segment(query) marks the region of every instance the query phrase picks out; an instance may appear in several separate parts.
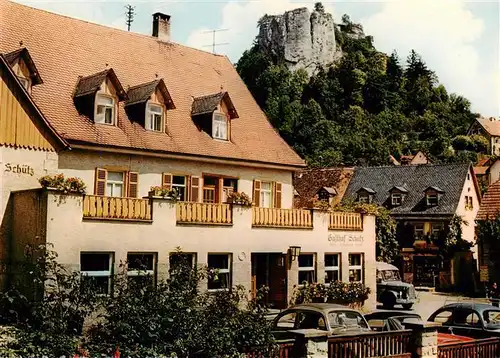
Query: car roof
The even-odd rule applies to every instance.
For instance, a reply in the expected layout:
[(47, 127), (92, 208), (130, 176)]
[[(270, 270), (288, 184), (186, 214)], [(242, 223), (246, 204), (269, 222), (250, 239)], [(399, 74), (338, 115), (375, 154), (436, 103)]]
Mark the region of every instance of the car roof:
[(489, 304), (483, 303), (465, 302), (461, 302), (459, 303), (455, 303), (447, 304), (440, 309), (455, 308), (470, 309), (478, 312), (482, 312), (488, 310), (492, 310), (499, 311), (500, 313), (500, 308), (494, 306)]
[(377, 310), (365, 315), (365, 318), (369, 317), (370, 318), (380, 318), (401, 317), (412, 317), (416, 318), (417, 317), (421, 318), (422, 317), (418, 314), (413, 312), (399, 311), (381, 310)]
[(399, 269), (395, 266), (391, 264), (384, 262), (377, 261), (376, 264), (376, 269), (379, 270), (398, 270), (399, 272)]
[(343, 305), (338, 304), (326, 303), (304, 303), (306, 304), (301, 304), (290, 307), (287, 310), (297, 309), (313, 311), (323, 313), (337, 310), (359, 312), (355, 310)]

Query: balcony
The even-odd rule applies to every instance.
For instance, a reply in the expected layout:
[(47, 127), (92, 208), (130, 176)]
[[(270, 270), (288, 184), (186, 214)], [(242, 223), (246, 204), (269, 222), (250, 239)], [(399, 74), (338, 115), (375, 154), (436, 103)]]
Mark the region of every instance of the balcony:
[(291, 228), (305, 229), (309, 229), (313, 228), (312, 214), (311, 210), (291, 209), (262, 208), (258, 207), (252, 207), (252, 226), (257, 227)]
[(363, 219), (360, 213), (341, 212), (331, 212), (329, 220), (329, 230), (346, 230), (359, 231), (363, 231)]
[(232, 207), (228, 204), (213, 204), (207, 203), (185, 202), (178, 202), (176, 205), (176, 213), (177, 223), (184, 224), (216, 225), (232, 225)]
[(139, 221), (152, 222), (152, 213), (150, 199), (143, 199), (116, 197), (108, 197), (89, 195), (83, 197), (83, 219), (110, 220), (133, 221)]

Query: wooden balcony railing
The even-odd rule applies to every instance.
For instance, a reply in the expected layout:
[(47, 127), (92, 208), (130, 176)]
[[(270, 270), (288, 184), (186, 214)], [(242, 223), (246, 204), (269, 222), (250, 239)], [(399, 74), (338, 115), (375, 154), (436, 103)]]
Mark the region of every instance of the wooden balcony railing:
[(331, 212), (330, 215), (329, 226), (329, 230), (344, 230), (363, 231), (363, 219), (360, 213), (338, 212)]
[(232, 225), (232, 207), (228, 204), (215, 204), (207, 203), (185, 202), (177, 202), (177, 222), (185, 224), (199, 224)]
[(312, 217), (312, 213), (310, 210), (294, 209), (282, 209), (270, 208), (252, 207), (252, 226), (257, 227), (304, 228), (313, 228)]
[(373, 332), (364, 334), (348, 336), (335, 336), (328, 339), (328, 358), (373, 358), (377, 357), (406, 358), (411, 358), (410, 342), (411, 330), (405, 330), (403, 331), (381, 332)]
[(140, 221), (152, 221), (151, 206), (149, 199), (126, 198), (122, 197), (106, 197), (102, 196), (86, 195), (83, 201), (83, 218), (88, 219), (117, 220)]

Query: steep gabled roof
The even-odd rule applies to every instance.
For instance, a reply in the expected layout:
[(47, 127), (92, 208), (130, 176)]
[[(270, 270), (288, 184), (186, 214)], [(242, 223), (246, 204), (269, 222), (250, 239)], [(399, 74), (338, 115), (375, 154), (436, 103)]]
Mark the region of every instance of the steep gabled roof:
[(487, 192), (484, 195), (478, 212), (476, 216), (476, 221), (480, 221), (490, 219), (494, 219), (500, 212), (500, 180), (488, 186)]
[(18, 59), (22, 59), (28, 68), (31, 74), (31, 81), (33, 85), (43, 84), (43, 81), (29, 52), (25, 47), (19, 49), (5, 54), (4, 57), (7, 62), (12, 66)]
[(479, 117), (478, 119), (477, 117), (477, 122), (483, 127), (486, 132), (492, 136), (500, 136), (500, 121), (493, 117), (488, 118), (484, 117)]
[[(372, 202), (382, 205), (387, 204), (390, 197), (389, 191), (395, 187), (404, 187), (408, 192), (405, 199), (400, 206), (391, 208), (391, 213), (395, 215), (452, 215), (456, 212), (467, 175), (471, 168), (471, 164), (448, 164), (436, 165), (429, 164), (425, 165), (390, 166), (372, 167), (357, 167), (347, 189), (344, 199), (356, 200), (356, 194), (361, 188), (366, 187), (372, 188), (375, 192)], [(431, 187), (444, 191), (437, 206), (429, 207), (425, 204), (425, 190)]]
[(40, 126), (46, 130), (45, 133), (47, 133), (50, 138), (46, 138), (52, 146), (58, 151), (69, 148), (69, 144), (67, 142), (54, 128), (46, 118), (35, 103), (30, 95), (22, 84), (20, 83), (18, 78), (13, 71), (10, 64), (4, 56), (0, 53), (0, 72), (10, 79), (9, 83), (13, 83), (15, 88), (10, 88), (16, 95), (17, 99), (29, 114), (31, 119), (34, 121), (36, 126)]
[[(107, 27), (55, 14), (5, 0), (0, 0), (0, 52), (9, 52), (18, 48), (21, 40), (30, 51), (45, 82), (33, 92), (34, 100), (54, 127), (70, 142), (82, 148), (137, 153), (143, 155), (178, 155), (195, 160), (203, 158), (238, 162), (244, 165), (269, 165), (295, 169), (305, 167), (304, 162), (278, 134), (268, 120), (241, 79), (230, 60), (226, 57), (168, 42), (162, 41), (157, 38)], [(128, 118), (123, 101), (119, 105), (117, 126), (96, 125), (93, 120), (76, 108), (73, 97), (78, 77), (98, 73), (107, 66), (115, 71), (123, 87), (127, 88), (148, 82), (155, 78), (168, 79), (168, 89), (177, 108), (168, 113), (168, 133), (147, 131), (142, 124)], [(230, 141), (215, 140), (208, 134), (199, 128), (190, 115), (194, 98), (220, 92), (222, 87), (229, 95), (239, 118), (231, 123)]]
[(151, 96), (155, 91), (157, 87), (162, 94), (166, 103), (167, 109), (175, 109), (175, 106), (168, 90), (163, 79), (159, 79), (150, 82), (131, 87), (127, 90), (128, 99), (125, 104), (127, 106), (143, 103), (149, 100)]

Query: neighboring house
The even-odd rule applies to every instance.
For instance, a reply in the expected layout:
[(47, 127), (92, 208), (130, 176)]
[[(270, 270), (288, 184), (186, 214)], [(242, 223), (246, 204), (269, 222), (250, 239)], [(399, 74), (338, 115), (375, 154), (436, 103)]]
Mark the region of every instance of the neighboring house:
[[(492, 241), (483, 241), (478, 238), (478, 249), (479, 263), (480, 267), (487, 267), (488, 276), (489, 282), (499, 282), (500, 278), (500, 245), (497, 243), (499, 238), (492, 238)], [(484, 195), (478, 212), (475, 220), (478, 222), (489, 220), (494, 220), (500, 213), (500, 180), (497, 180), (496, 182), (489, 186), (487, 191)]]
[[(422, 240), (434, 237), (438, 238), (446, 232), (449, 223), (454, 215), (460, 215), (468, 225), (462, 224), (463, 238), (474, 244), (474, 221), (480, 202), (480, 196), (477, 183), (470, 164), (447, 164), (445, 165), (422, 165), (367, 167), (360, 167), (356, 168), (343, 199), (377, 204), (388, 208), (398, 224), (398, 240), (403, 249), (404, 267), (403, 271), (405, 279), (419, 285), (434, 285), (434, 280), (441, 268), (439, 247), (433, 244), (435, 240), (428, 242)], [(455, 273), (449, 268), (452, 282), (456, 281)]]
[[(33, 189), (13, 193), (2, 182), (5, 198), (10, 196), (9, 219), (2, 236), (3, 249), (13, 262), (21, 260), (27, 243), (50, 243), (58, 254), (59, 262), (80, 271), (87, 277), (95, 277), (103, 293), (108, 293), (120, 262), (142, 262), (154, 277), (165, 276), (177, 257), (176, 250), (179, 246), (192, 263), (219, 269), (219, 275), (205, 283), (208, 290), (224, 289), (237, 283), (254, 292), (259, 285), (270, 286), (268, 301), (278, 307), (286, 306), (295, 286), (304, 281), (323, 282), (333, 280), (360, 281), (375, 290), (375, 217), (351, 213), (333, 213), (293, 209), (293, 172), (304, 168), (304, 162), (275, 131), (251, 95), (228, 58), (179, 45), (170, 41), (170, 16), (159, 13), (153, 15), (153, 37), (105, 27), (0, 0), (0, 21), (2, 28), (0, 51), (7, 58), (23, 58), (22, 73), (16, 83), (25, 86), (20, 99), (33, 105), (33, 121), (50, 141), (36, 163), (28, 185), (16, 189)], [(88, 187), (86, 196), (40, 189), (36, 180), (44, 174), (61, 172), (67, 177), (80, 177)], [(253, 207), (228, 204), (228, 197), (234, 191), (250, 195)], [(178, 202), (158, 196), (154, 186), (178, 190)], [(22, 155), (11, 160), (12, 168), (30, 163)], [(10, 97), (0, 111), (10, 110), (14, 100)], [(128, 275), (137, 275), (136, 266), (128, 265)], [(10, 72), (16, 71), (16, 64), (10, 63)], [(38, 135), (30, 129), (30, 141)]]
[(483, 136), (488, 139), (490, 146), (490, 155), (500, 155), (500, 121), (493, 117), (486, 118), (484, 117), (479, 117), (471, 126), (468, 131), (468, 135), (478, 134)]
[(431, 164), (431, 162), (428, 158), (422, 151), (418, 151), (415, 155), (403, 155), (401, 156), (399, 161), (395, 159), (396, 158), (391, 155), (389, 157), (389, 164), (396, 165), (412, 165)]
[(335, 205), (341, 201), (355, 168), (322, 168), (320, 169), (309, 169), (297, 171), (294, 175), (293, 180), (293, 184), (296, 191), (294, 201), (294, 208), (312, 208), (315, 200), (319, 200), (327, 202), (331, 205)]

